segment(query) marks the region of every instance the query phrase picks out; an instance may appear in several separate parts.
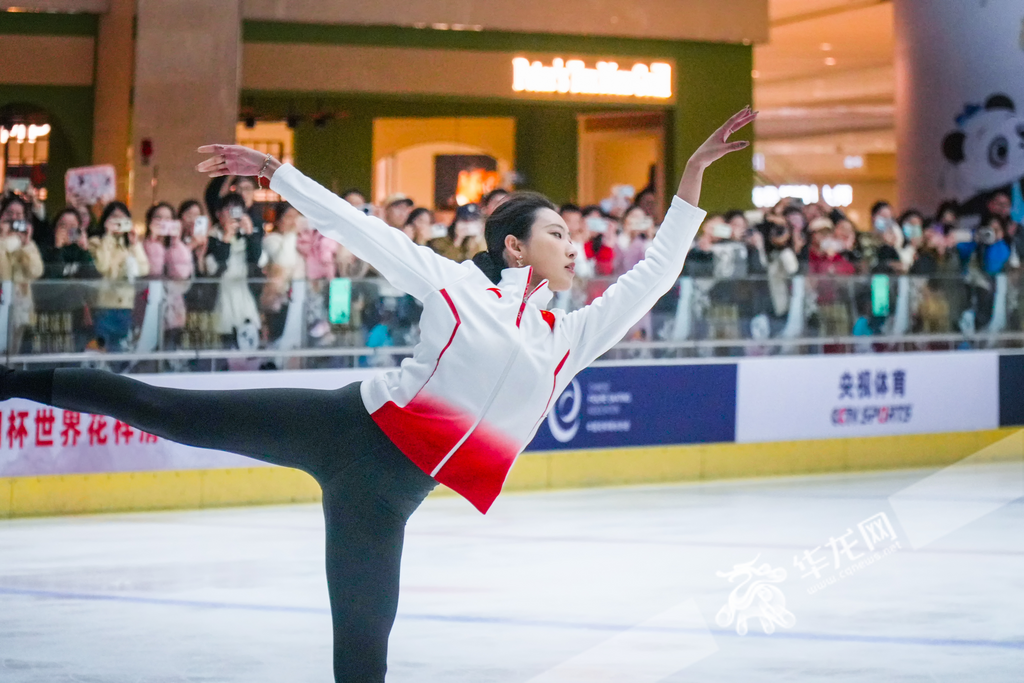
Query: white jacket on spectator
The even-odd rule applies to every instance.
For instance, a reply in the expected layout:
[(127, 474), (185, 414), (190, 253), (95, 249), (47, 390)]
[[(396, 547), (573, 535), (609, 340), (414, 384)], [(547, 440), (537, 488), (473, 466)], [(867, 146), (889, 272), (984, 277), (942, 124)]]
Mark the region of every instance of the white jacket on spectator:
[(286, 280), (305, 279), (305, 260), (298, 250), (297, 246), (299, 235), (298, 230), (286, 233), (275, 231), (265, 235), (262, 242), (264, 253), (272, 264), (276, 264), (281, 268), (282, 274)]
[(533, 268), (505, 268), (497, 287), (473, 262), (455, 263), (410, 240), (405, 234), (358, 210), (285, 163), (272, 176), (271, 188), (307, 217), (311, 225), (367, 261), (393, 285), (422, 301), (421, 341), (399, 368), (388, 370), (361, 384), (364, 406), (388, 437), (421, 469), (468, 499), (481, 512), (487, 511), (499, 493), (515, 458), (530, 442), (555, 399), (574, 376), (616, 343), (678, 279), (687, 251), (706, 213), (676, 197), (645, 259), (623, 276), (590, 305), (570, 313), (543, 310), (552, 295), (545, 282), (528, 291)]

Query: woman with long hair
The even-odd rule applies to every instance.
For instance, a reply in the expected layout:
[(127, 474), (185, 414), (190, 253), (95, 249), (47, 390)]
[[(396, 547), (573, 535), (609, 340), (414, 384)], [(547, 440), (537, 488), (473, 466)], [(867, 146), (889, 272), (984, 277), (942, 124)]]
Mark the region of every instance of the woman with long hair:
[(334, 390), (276, 389), (229, 391), (195, 391), (161, 388), (102, 371), (71, 369), (40, 371), (6, 370), (0, 377), (0, 398), (19, 397), (70, 410), (111, 416), (139, 429), (184, 444), (233, 452), (308, 472), (321, 484), (327, 536), (326, 565), (334, 628), (335, 681), (384, 681), (388, 638), (397, 611), (400, 563), (406, 521), (439, 481), (457, 491), (483, 513), (492, 506), (517, 455), (528, 445), (554, 400), (575, 375), (612, 346), (674, 283), (705, 212), (697, 208), (704, 169), (717, 159), (750, 143), (727, 141), (730, 135), (755, 119), (756, 113), (746, 108), (720, 127), (688, 160), (677, 194), (645, 259), (587, 307), (569, 313), (544, 310), (553, 293), (572, 285), (576, 252), (564, 222), (548, 199), (534, 193), (515, 193), (486, 220), (487, 250), (460, 264), (440, 256), (380, 220), (367, 216), (292, 167), (260, 152), (235, 145), (211, 145), (198, 150), (213, 155), (197, 168), (211, 175), (260, 175), (316, 228), (374, 266), (389, 282), (423, 302), (421, 338), (411, 359), (370, 379)]

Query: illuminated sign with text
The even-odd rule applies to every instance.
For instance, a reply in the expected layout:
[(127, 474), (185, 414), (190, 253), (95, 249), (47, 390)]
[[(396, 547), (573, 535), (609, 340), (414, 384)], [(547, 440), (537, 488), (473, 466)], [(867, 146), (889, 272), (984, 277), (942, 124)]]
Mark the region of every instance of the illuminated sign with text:
[(595, 68), (588, 68), (582, 60), (574, 59), (566, 61), (560, 58), (553, 59), (551, 66), (546, 66), (541, 62), (519, 57), (513, 60), (513, 90), (517, 92), (575, 94), (663, 99), (672, 98), (672, 66), (666, 63), (636, 64), (630, 70), (621, 70), (616, 62), (598, 61)]

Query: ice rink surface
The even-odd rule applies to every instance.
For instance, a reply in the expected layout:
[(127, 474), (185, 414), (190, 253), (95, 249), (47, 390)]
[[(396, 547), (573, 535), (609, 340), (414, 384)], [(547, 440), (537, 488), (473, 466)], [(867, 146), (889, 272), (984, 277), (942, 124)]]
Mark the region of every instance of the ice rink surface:
[[(485, 517), (458, 498), (429, 498), (408, 524), (399, 616), (390, 641), (388, 682), (543, 683), (817, 681), (1024, 682), (1024, 500), (994, 489), (1018, 476), (1019, 467), (1000, 475), (944, 482), (942, 495), (929, 494), (933, 507), (910, 512), (890, 497), (923, 481), (936, 469), (503, 495)], [(318, 505), (0, 520), (0, 683), (328, 682), (331, 678), (331, 629), (323, 567), (323, 519)], [(971, 512), (974, 520), (926, 537), (919, 526), (951, 512), (954, 518)], [(726, 609), (732, 595), (734, 606), (753, 616), (743, 636)], [(743, 564), (732, 581), (719, 575)]]

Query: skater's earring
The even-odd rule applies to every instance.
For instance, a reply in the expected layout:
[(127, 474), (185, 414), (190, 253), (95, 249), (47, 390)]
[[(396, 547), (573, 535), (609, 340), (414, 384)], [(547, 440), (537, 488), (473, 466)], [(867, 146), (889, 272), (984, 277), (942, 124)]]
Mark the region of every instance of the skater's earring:
[(521, 256), (517, 256), (517, 267), (522, 267), (523, 265)]

